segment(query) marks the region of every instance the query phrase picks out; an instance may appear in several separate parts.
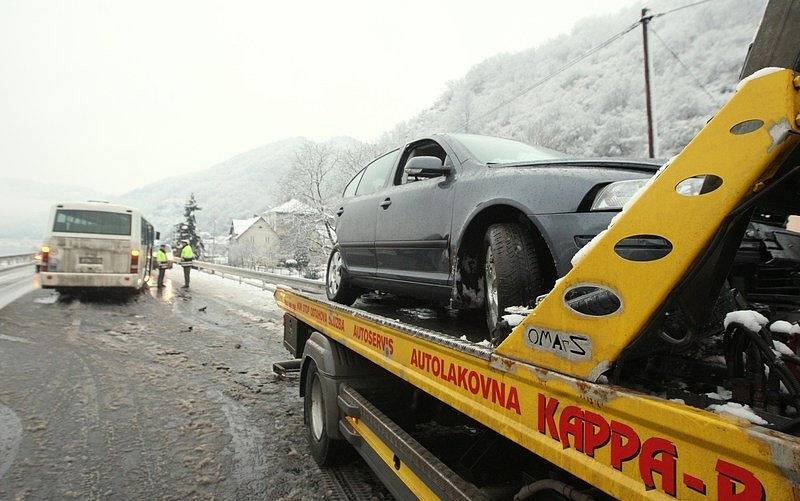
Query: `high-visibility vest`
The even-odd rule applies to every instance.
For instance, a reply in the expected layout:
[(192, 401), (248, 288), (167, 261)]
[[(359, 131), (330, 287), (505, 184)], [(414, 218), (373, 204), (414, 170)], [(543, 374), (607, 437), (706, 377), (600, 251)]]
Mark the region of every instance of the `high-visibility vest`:
[(184, 259), (194, 259), (195, 255), (190, 245), (188, 244), (182, 248), (181, 253), (181, 258)]
[(168, 261), (167, 255), (165, 251), (161, 249), (159, 249), (156, 254), (156, 259), (157, 263), (164, 263)]

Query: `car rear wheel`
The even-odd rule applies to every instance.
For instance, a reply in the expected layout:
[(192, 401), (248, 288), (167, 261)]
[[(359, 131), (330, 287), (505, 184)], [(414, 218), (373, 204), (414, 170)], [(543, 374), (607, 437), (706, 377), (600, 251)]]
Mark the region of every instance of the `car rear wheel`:
[(533, 304), (537, 296), (543, 293), (543, 278), (542, 267), (532, 235), (521, 225), (516, 223), (498, 223), (492, 225), (487, 229), (484, 240), (484, 281), (486, 320), (490, 334), (494, 333), (504, 314), (506, 308), (513, 306), (529, 306)]
[(326, 294), (329, 300), (342, 304), (348, 305), (352, 305), (359, 296), (361, 291), (352, 286), (346, 271), (339, 247), (335, 246), (330, 254), (328, 264), (326, 276)]

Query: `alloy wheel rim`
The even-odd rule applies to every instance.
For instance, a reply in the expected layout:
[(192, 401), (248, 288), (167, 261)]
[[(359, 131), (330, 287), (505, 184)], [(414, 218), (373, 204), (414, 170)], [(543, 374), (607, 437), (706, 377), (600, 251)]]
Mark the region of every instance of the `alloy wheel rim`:
[(486, 254), (485, 267), (486, 299), (488, 304), (490, 319), (493, 325), (497, 324), (499, 314), (498, 309), (499, 300), (498, 302), (497, 279), (493, 253), (491, 247), (489, 247)]
[(341, 282), (341, 257), (339, 252), (335, 251), (330, 260), (327, 276), (327, 280), (328, 290), (331, 296), (335, 296), (339, 289)]

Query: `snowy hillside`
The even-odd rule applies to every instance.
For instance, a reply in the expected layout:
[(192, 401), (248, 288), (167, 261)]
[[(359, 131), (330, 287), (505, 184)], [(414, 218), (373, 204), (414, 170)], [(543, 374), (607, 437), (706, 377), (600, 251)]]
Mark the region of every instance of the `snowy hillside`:
[[(429, 108), (385, 134), (380, 141), (386, 145), (395, 144), (429, 132), (458, 130), (514, 138), (578, 155), (619, 156), (647, 156), (646, 139), (641, 26), (636, 28), (590, 57), (532, 90), (525, 92), (554, 71), (634, 23), (641, 16), (638, 3), (613, 15), (584, 19), (576, 23), (573, 31), (534, 48), (514, 54), (500, 54), (475, 66), (461, 79), (450, 83), (446, 92)], [(755, 34), (765, 2), (761, 0), (718, 0), (655, 18), (651, 23), (650, 47), (654, 73), (653, 82), (655, 112), (661, 157), (671, 156), (684, 146), (733, 91), (749, 44)], [(655, 1), (646, 3), (654, 15), (689, 2)]]

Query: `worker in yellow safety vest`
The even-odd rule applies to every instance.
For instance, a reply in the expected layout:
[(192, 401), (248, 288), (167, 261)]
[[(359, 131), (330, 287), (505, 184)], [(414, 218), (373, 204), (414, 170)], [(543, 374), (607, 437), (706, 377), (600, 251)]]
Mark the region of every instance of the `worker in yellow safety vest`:
[(187, 240), (181, 240), (182, 247), (180, 252), (181, 262), (181, 266), (183, 267), (184, 279), (185, 281), (184, 288), (189, 288), (190, 276), (190, 272), (191, 268), (195, 255), (189, 241)]
[(158, 288), (164, 287), (164, 281), (165, 271), (168, 267), (169, 264), (166, 249), (166, 244), (161, 244), (156, 254), (156, 259), (158, 271), (158, 280), (157, 284)]

